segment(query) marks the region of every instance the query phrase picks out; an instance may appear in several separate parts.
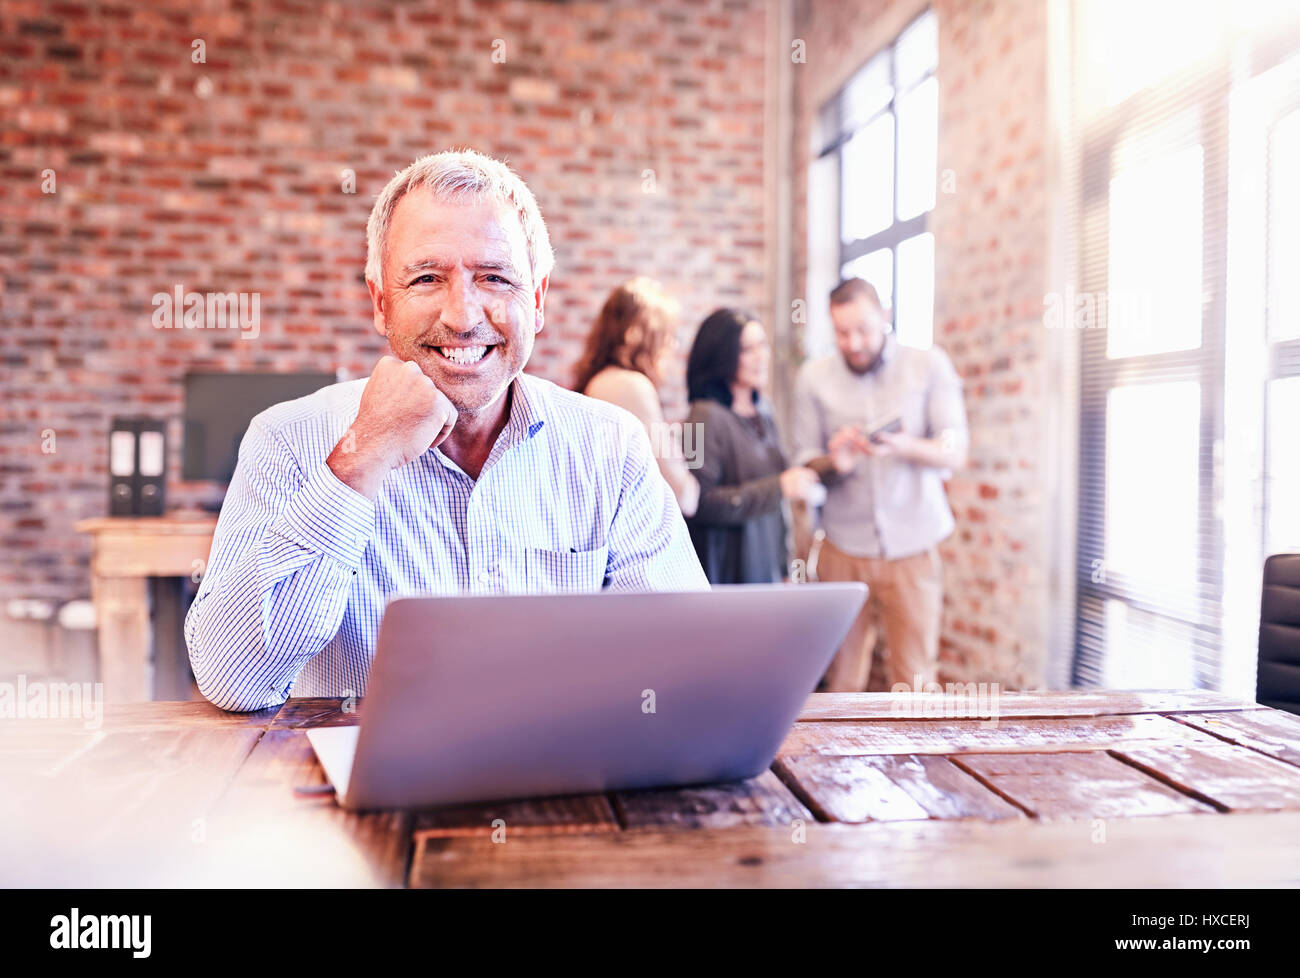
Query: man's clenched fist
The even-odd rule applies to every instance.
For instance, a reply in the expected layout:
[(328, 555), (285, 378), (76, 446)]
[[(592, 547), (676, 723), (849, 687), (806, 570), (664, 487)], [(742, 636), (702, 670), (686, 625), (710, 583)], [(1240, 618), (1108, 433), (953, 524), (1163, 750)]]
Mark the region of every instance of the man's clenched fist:
[(365, 386), (356, 419), (326, 460), (339, 480), (373, 500), (388, 472), (412, 461), (447, 438), (457, 421), (457, 411), (448, 399), (414, 362), (387, 355), (379, 360)]

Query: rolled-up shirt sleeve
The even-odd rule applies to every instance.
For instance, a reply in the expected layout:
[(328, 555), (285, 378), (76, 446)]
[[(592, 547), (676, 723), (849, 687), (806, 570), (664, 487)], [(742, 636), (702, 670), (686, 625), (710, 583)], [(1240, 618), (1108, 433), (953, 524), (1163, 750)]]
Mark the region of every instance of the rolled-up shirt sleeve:
[(240, 446), (238, 463), (219, 519), (207, 567), (184, 624), (191, 665), (201, 693), (218, 707), (234, 711), (258, 710), (283, 703), (302, 666), (325, 647), (338, 633), (363, 556), (375, 532), (376, 504), (340, 481), (322, 459), (302, 467), (278, 434), (255, 418)]

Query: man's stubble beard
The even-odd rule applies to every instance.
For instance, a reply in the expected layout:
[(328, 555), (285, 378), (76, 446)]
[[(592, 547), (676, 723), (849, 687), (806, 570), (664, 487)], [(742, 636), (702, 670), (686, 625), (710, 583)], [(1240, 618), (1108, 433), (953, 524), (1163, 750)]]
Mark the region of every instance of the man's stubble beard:
[(861, 366), (845, 357), (845, 362), (853, 373), (862, 376), (872, 372), (882, 363), (885, 344), (882, 342), (880, 347), (876, 352), (865, 364)]
[[(531, 347), (526, 351), (517, 366), (508, 366), (506, 370), (508, 377), (498, 390), (494, 383), (492, 396), (484, 395), (474, 396), (472, 401), (467, 401), (465, 395), (483, 390), (479, 385), (468, 389), (439, 378), (437, 354), (427, 350), (420, 340), (410, 341), (409, 348), (400, 349), (390, 336), (389, 344), (394, 356), (415, 362), (455, 408), (459, 416), (466, 421), (471, 420), (489, 409), (508, 393), (511, 384), (523, 370), (532, 352)], [(498, 359), (508, 356), (514, 357), (514, 346), (509, 344), (510, 354), (500, 352), (508, 344), (499, 344), (491, 356)]]

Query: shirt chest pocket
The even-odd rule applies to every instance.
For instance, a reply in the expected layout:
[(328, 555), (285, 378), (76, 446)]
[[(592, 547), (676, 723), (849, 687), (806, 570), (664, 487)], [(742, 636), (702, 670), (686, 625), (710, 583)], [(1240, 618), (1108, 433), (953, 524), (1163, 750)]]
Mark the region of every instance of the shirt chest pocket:
[(608, 559), (608, 546), (586, 551), (565, 550), (561, 551), (541, 548), (528, 548), (525, 554), (526, 576), (528, 592), (535, 593), (576, 592), (592, 592), (601, 590), (605, 579)]

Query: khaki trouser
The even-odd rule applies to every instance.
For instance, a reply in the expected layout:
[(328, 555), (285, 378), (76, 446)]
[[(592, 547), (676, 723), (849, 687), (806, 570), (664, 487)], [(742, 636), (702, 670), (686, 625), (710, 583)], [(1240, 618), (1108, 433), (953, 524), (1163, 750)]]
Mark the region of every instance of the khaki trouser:
[(823, 538), (816, 559), (816, 576), (819, 581), (859, 581), (869, 585), (868, 599), (844, 640), (823, 681), (827, 691), (866, 691), (878, 635), (882, 626), (889, 653), (887, 676), (891, 688), (900, 683), (912, 689), (919, 675), (921, 684), (935, 681), (942, 608), (942, 567), (937, 548), (933, 547), (917, 555), (893, 560), (852, 556), (841, 551)]

